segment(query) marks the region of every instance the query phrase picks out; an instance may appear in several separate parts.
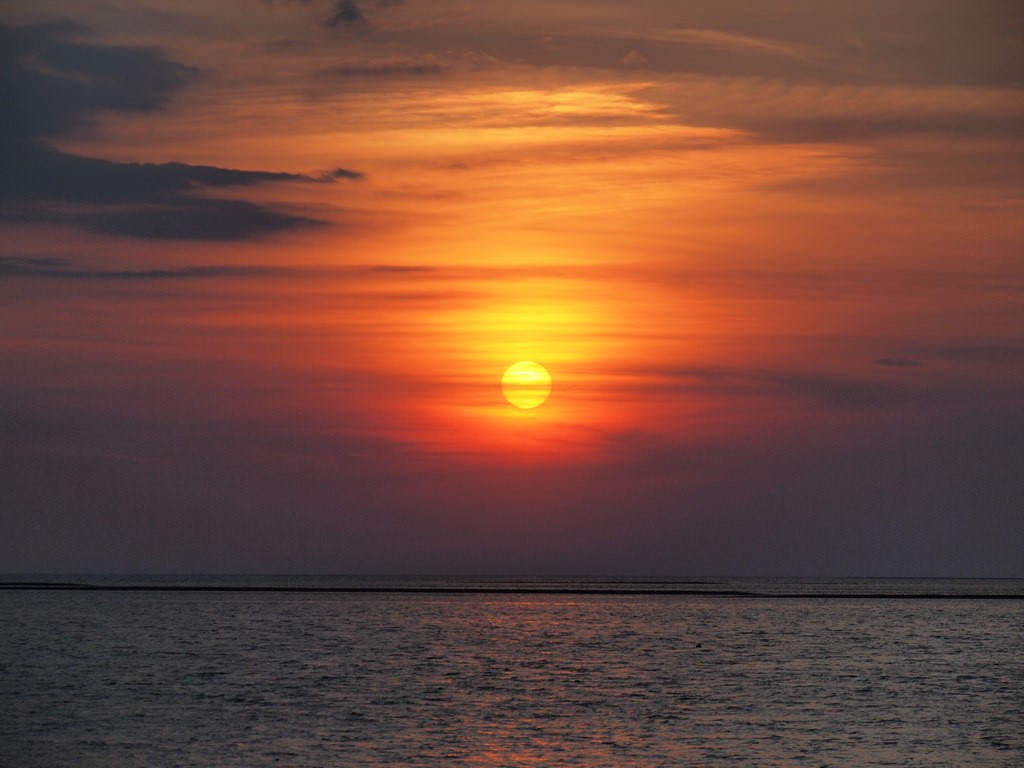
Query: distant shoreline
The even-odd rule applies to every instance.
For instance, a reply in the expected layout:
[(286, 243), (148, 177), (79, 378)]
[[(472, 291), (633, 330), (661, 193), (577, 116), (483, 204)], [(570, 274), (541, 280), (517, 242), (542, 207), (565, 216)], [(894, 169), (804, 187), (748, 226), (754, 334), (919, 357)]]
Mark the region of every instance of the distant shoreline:
[(538, 595), (712, 597), (762, 599), (847, 599), (972, 600), (1024, 600), (1024, 594), (904, 593), (882, 592), (785, 592), (776, 593), (736, 590), (708, 590), (630, 587), (620, 588), (551, 587), (421, 586), (269, 586), (243, 585), (148, 585), (136, 584), (108, 585), (66, 582), (0, 582), (0, 591), (167, 592), (278, 593), (418, 594), (429, 595)]

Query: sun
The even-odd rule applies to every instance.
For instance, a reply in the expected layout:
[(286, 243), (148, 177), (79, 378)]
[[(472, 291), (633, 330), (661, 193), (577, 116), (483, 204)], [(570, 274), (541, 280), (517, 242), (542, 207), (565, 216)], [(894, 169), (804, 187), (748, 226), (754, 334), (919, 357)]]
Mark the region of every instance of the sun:
[(521, 409), (532, 409), (538, 407), (546, 401), (551, 393), (552, 381), (550, 373), (541, 365), (532, 361), (520, 361), (507, 368), (502, 377), (502, 392), (507, 401), (512, 405)]

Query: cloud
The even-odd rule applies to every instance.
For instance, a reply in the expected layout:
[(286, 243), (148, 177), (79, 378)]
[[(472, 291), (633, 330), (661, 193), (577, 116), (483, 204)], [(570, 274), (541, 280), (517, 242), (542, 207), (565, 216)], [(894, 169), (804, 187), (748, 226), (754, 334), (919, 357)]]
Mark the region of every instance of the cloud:
[(448, 69), (436, 61), (425, 59), (423, 60), (390, 60), (347, 63), (322, 70), (319, 74), (327, 76), (348, 77), (397, 77), (441, 75)]
[(900, 406), (921, 399), (923, 393), (886, 382), (870, 381), (818, 374), (787, 372), (770, 372), (762, 374), (752, 374), (752, 380), (763, 381), (771, 389), (778, 388), (781, 392), (808, 399), (824, 407), (841, 410), (854, 409), (884, 409)]
[(22, 278), (68, 280), (170, 280), (233, 277), (258, 278), (299, 278), (368, 279), (406, 275), (418, 278), (440, 272), (436, 268), (417, 265), (383, 264), (332, 266), (230, 265), (197, 265), (186, 267), (172, 266), (140, 270), (112, 269), (101, 269), (80, 265), (66, 258), (48, 257), (0, 256), (0, 278)]
[(365, 178), (365, 174), (361, 172), (339, 167), (330, 171), (325, 174), (328, 178), (333, 179), (361, 180)]
[(625, 51), (638, 47), (648, 59), (651, 71), (727, 76), (747, 76), (803, 82), (865, 84), (1020, 86), (1024, 84), (1022, 18), (1017, 3), (1001, 1), (966, 3), (962, 0), (905, 0), (899, 3), (871, 0), (853, 3), (796, 0), (788, 4), (718, 1), (677, 3), (668, 17), (639, 7), (612, 28), (606, 24), (547, 31), (560, 45), (548, 48), (548, 54), (560, 56), (559, 64), (614, 67)]
[[(786, 143), (879, 142), (887, 139), (928, 135), (941, 139), (967, 137), (1011, 142), (1024, 128), (1024, 105), (1015, 89), (954, 86), (859, 85), (819, 85), (756, 77), (704, 77), (687, 75), (676, 78), (651, 91), (651, 96), (672, 110), (677, 121), (696, 126), (725, 126), (757, 136), (760, 140)], [(961, 150), (943, 162), (954, 162), (963, 157)], [(919, 141), (914, 152), (925, 152), (929, 146)], [(973, 143), (967, 148), (981, 152), (981, 146)], [(943, 159), (928, 157), (928, 164)]]
[(734, 77), (757, 77), (802, 82), (846, 79), (830, 52), (811, 45), (695, 28), (691, 29), (616, 30), (611, 32), (601, 29), (568, 32), (546, 38), (533, 50), (539, 64), (617, 69), (622, 66), (641, 66), (653, 72)]
[(83, 227), (94, 232), (152, 239), (195, 240), (242, 240), (268, 235), (306, 225), (324, 225), (320, 220), (280, 212), (267, 207), (240, 200), (197, 198), (178, 198), (170, 204), (150, 207), (133, 207), (128, 210), (111, 210), (100, 213), (82, 213), (73, 219)]
[(160, 51), (153, 48), (88, 44), (74, 40), (88, 33), (88, 28), (70, 21), (14, 27), (0, 25), (0, 100), (5, 106), (0, 132), (4, 142), (58, 136), (83, 125), (98, 111), (149, 112), (164, 108), (173, 94), (191, 81), (199, 71), (169, 59)]
[[(123, 163), (65, 154), (33, 142), (21, 147), (21, 152), (7, 160), (5, 175), (0, 180), (0, 199), (42, 199), (66, 202), (111, 204), (141, 202), (170, 202), (198, 188), (216, 188), (246, 186), (269, 182), (322, 180), (298, 174), (275, 172), (249, 171), (180, 163)], [(355, 172), (338, 169), (329, 173), (330, 178), (354, 178), (359, 175)], [(195, 203), (199, 198), (190, 198)]]
[(352, 0), (337, 0), (334, 5), (329, 15), (324, 22), (325, 26), (332, 28), (343, 26), (353, 28), (366, 28), (368, 25), (365, 17), (359, 6)]
[(52, 148), (47, 141), (87, 124), (100, 112), (155, 112), (164, 109), (173, 95), (191, 81), (198, 71), (169, 59), (159, 49), (82, 43), (76, 40), (89, 31), (73, 21), (17, 27), (0, 26), (0, 102), (7, 106), (0, 121), (0, 160), (5, 171), (0, 178), (0, 200), (4, 201), (3, 218), (23, 221), (69, 223), (92, 231), (143, 238), (223, 240), (244, 239), (323, 222), (245, 201), (201, 196), (201, 190), (284, 182), (320, 182), (361, 178), (361, 173), (340, 168), (318, 177), (290, 173), (241, 170), (181, 163), (125, 163), (68, 154)]
[(828, 409), (841, 410), (888, 409), (931, 398), (933, 393), (890, 381), (880, 381), (793, 370), (778, 370), (732, 367), (681, 366), (642, 370), (601, 372), (633, 379), (623, 379), (623, 392), (627, 393), (642, 390), (665, 393), (686, 393), (707, 392), (719, 397), (745, 397), (756, 396), (794, 398)]
[(270, 266), (204, 266), (161, 268), (142, 270), (101, 270), (78, 267), (64, 258), (0, 257), (0, 277), (17, 277), (48, 278), (66, 280), (152, 280), (233, 277), (278, 277), (297, 276), (304, 273), (301, 269)]
[[(365, 33), (372, 31), (373, 27), (366, 17), (359, 3), (354, 0), (335, 0), (330, 13), (323, 22), (325, 27), (334, 29), (339, 28), (346, 28), (359, 33)], [(374, 4), (379, 8), (397, 7), (403, 4), (403, 0), (377, 0)]]
[(797, 59), (811, 64), (824, 56), (823, 51), (810, 45), (710, 29), (689, 28), (650, 30), (639, 35), (639, 39), (671, 43), (726, 52), (733, 56), (749, 52), (767, 56), (774, 56)]

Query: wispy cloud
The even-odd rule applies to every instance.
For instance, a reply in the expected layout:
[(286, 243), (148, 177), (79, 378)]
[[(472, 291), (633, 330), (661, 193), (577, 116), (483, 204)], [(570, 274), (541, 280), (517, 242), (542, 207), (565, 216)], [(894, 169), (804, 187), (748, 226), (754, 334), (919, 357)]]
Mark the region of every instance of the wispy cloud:
[(343, 63), (320, 71), (319, 75), (342, 77), (399, 77), (441, 75), (449, 68), (431, 58), (418, 60), (369, 60)]
[(703, 393), (721, 397), (795, 398), (827, 409), (844, 410), (883, 410), (928, 398), (930, 393), (906, 383), (808, 371), (696, 365), (601, 372), (611, 376), (605, 387), (614, 387), (614, 379), (621, 378), (624, 391), (648, 390), (653, 393)]
[(635, 48), (652, 71), (724, 76), (757, 77), (824, 84), (1021, 86), (1022, 17), (1012, 2), (966, 3), (961, 0), (935, 0), (927, 3), (833, 3), (755, 4), (728, 2), (674, 4), (671, 14), (634, 6), (616, 16), (616, 24), (594, 23), (550, 30), (542, 54), (549, 61), (582, 66), (615, 68), (625, 52)]
[(766, 141), (813, 143), (867, 141), (896, 137), (932, 134), (942, 137), (953, 134), (983, 137), (1016, 137), (1024, 128), (1024, 103), (1016, 89), (955, 86), (851, 85), (839, 84), (826, 87), (753, 77), (712, 78), (686, 76), (651, 91), (673, 110), (678, 119), (694, 125), (720, 125), (744, 130)]
[(302, 266), (263, 265), (195, 265), (186, 267), (170, 266), (140, 270), (124, 269), (107, 269), (85, 266), (63, 257), (0, 256), (0, 277), (98, 281), (107, 280), (166, 280), (232, 278), (351, 278), (355, 279), (396, 276), (422, 277), (440, 273), (436, 269), (424, 266), (395, 264), (390, 265)]
[(67, 280), (151, 280), (236, 277), (275, 277), (298, 276), (304, 274), (304, 270), (271, 266), (208, 266), (174, 267), (139, 270), (110, 270), (82, 268), (65, 259), (60, 258), (0, 257), (0, 276), (17, 277), (48, 278)]
[(703, 47), (735, 53), (752, 52), (766, 55), (787, 57), (810, 62), (822, 59), (826, 55), (820, 48), (804, 43), (798, 43), (712, 29), (690, 28), (649, 30), (636, 34), (636, 40), (651, 40)]

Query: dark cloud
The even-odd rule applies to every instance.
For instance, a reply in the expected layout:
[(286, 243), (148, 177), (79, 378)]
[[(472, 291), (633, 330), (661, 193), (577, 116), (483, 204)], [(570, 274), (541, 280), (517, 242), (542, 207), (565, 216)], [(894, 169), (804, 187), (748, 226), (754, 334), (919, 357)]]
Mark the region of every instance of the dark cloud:
[(367, 21), (360, 7), (352, 0), (337, 0), (334, 5), (330, 13), (324, 22), (325, 26), (332, 28), (343, 26), (353, 28), (365, 28), (367, 25)]
[(66, 280), (167, 280), (225, 278), (321, 278), (327, 276), (334, 278), (372, 278), (376, 276), (410, 275), (418, 278), (439, 271), (435, 268), (416, 265), (353, 265), (325, 267), (264, 265), (260, 266), (204, 265), (185, 267), (172, 266), (140, 270), (104, 269), (82, 266), (66, 258), (47, 257), (0, 256), (0, 278), (28, 278)]
[(95, 232), (151, 239), (201, 240), (242, 240), (268, 235), (306, 225), (324, 225), (320, 220), (285, 213), (245, 201), (236, 200), (181, 197), (167, 204), (145, 207), (133, 206), (131, 209), (79, 214), (72, 219), (84, 228)]
[(332, 179), (362, 180), (366, 177), (364, 173), (343, 168), (335, 168), (325, 175)]
[(165, 268), (141, 270), (105, 270), (81, 268), (63, 258), (0, 257), (0, 277), (19, 277), (48, 278), (68, 280), (172, 280), (196, 278), (245, 277), (285, 277), (302, 275), (304, 270), (292, 268), (269, 266), (202, 266)]
[[(335, 0), (330, 13), (324, 21), (324, 26), (331, 28), (346, 28), (362, 33), (370, 31), (372, 26), (366, 17), (360, 5), (354, 0)], [(375, 5), (380, 8), (387, 8), (401, 5), (404, 0), (376, 0)]]
[(0, 135), (5, 143), (60, 135), (88, 123), (97, 111), (147, 112), (162, 109), (173, 95), (194, 78), (198, 70), (168, 59), (161, 51), (151, 48), (78, 43), (75, 39), (88, 33), (88, 29), (71, 21), (18, 27), (0, 26), (0, 101), (3, 105)]
[[(317, 178), (297, 174), (239, 170), (174, 163), (158, 164), (122, 163), (65, 154), (30, 141), (17, 152), (4, 153), (4, 163), (9, 172), (0, 179), (0, 201), (5, 202), (0, 219), (74, 224), (91, 231), (142, 238), (217, 240), (245, 239), (324, 222), (308, 217), (281, 212), (267, 206), (246, 201), (206, 197), (194, 194), (202, 189), (247, 186), (268, 182), (294, 181), (317, 182), (361, 178), (361, 173), (339, 169)], [(67, 208), (67, 203), (83, 206)]]
[(82, 43), (77, 41), (88, 29), (70, 22), (0, 28), (0, 105), (0, 159), (4, 172), (0, 179), (0, 198), (4, 219), (68, 223), (93, 231), (144, 238), (226, 240), (251, 238), (320, 222), (246, 201), (199, 196), (201, 190), (289, 181), (310, 182), (360, 178), (363, 174), (340, 168), (318, 177), (288, 173), (240, 170), (180, 163), (123, 163), (68, 154), (50, 147), (47, 140), (88, 124), (100, 111), (153, 112), (163, 109), (175, 92), (191, 82), (198, 70), (170, 60), (159, 49)]
[[(50, 149), (40, 143), (30, 142), (21, 146), (18, 153), (6, 158), (4, 175), (0, 180), (0, 199), (41, 199), (68, 202), (113, 204), (117, 203), (166, 202), (200, 187), (211, 188), (246, 186), (269, 182), (292, 181), (315, 181), (311, 177), (288, 173), (239, 170), (179, 163), (122, 163), (61, 153)], [(356, 176), (344, 176), (344, 168), (329, 173), (330, 178), (352, 178)]]

